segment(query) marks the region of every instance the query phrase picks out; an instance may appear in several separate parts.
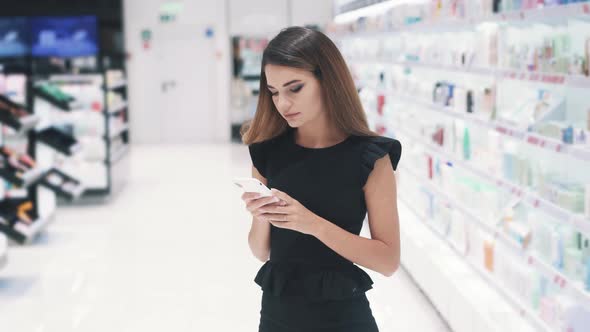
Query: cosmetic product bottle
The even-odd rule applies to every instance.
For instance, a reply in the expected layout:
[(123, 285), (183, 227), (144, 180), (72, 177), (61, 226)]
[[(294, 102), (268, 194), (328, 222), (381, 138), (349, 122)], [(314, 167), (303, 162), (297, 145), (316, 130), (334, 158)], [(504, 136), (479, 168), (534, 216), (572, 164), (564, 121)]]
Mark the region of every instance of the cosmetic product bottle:
[(492, 89), (488, 87), (487, 87), (483, 89), (482, 97), (482, 101), (480, 104), (481, 109), (486, 116), (487, 120), (491, 118), (491, 115), (494, 104), (493, 98)]
[(444, 144), (444, 129), (443, 127), (439, 127), (432, 136), (432, 140), (440, 146), (442, 147)]
[(453, 106), (454, 94), (455, 85), (447, 82), (446, 87), (445, 106)]
[(585, 72), (586, 76), (590, 76), (590, 38), (589, 36), (586, 40), (585, 47)]
[(565, 249), (564, 262), (564, 270), (567, 275), (571, 277), (575, 280), (584, 280), (584, 268), (582, 256), (582, 252), (575, 248), (570, 248)]
[(465, 160), (470, 160), (471, 158), (471, 146), (469, 129), (466, 126), (464, 130), (463, 141), (463, 156)]
[(529, 227), (519, 222), (514, 222), (514, 221), (506, 224), (507, 231), (510, 236), (520, 244), (523, 249), (527, 248), (531, 240), (532, 233)]
[[(474, 109), (474, 99), (473, 92), (472, 90), (468, 90), (466, 96), (466, 112), (469, 113), (473, 113)], [(589, 115), (590, 117), (590, 113), (589, 111)], [(589, 124), (590, 126), (590, 121)]]
[(588, 257), (587, 259), (586, 257), (585, 268), (585, 289), (588, 291), (590, 291), (590, 257)]
[(551, 235), (551, 262), (554, 267), (561, 270), (563, 267), (563, 256), (564, 248), (563, 239), (561, 234), (558, 229), (554, 229)]
[(562, 141), (567, 144), (573, 144), (574, 136), (574, 131), (573, 126), (569, 125), (566, 129), (563, 130), (562, 135)]
[(495, 271), (494, 270), (494, 244), (492, 240), (488, 239), (484, 240), (484, 265), (487, 270), (491, 272)]
[(382, 71), (379, 75), (379, 81), (377, 89), (377, 111), (380, 116), (383, 115), (383, 108), (385, 104), (385, 95), (386, 89), (384, 79), (384, 74)]
[(493, 0), (492, 9), (493, 13), (498, 13), (500, 12), (501, 4), (502, 1), (500, 0)]

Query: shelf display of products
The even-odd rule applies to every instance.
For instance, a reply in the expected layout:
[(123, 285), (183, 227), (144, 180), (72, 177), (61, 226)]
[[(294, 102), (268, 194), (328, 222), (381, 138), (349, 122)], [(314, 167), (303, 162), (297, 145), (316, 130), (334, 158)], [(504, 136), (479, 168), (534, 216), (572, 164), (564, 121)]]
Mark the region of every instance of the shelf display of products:
[(66, 199), (73, 200), (79, 198), (84, 192), (85, 188), (80, 182), (72, 177), (54, 168), (47, 172), (42, 181), (41, 184), (52, 190), (59, 196)]
[[(123, 70), (109, 70), (101, 74), (68, 74), (52, 75), (46, 80), (63, 93), (76, 100), (77, 106), (74, 112), (60, 112), (58, 107), (51, 103), (37, 103), (35, 109), (36, 113), (44, 115), (46, 125), (52, 125), (45, 130), (51, 130), (48, 140), (43, 134), (39, 141), (53, 145), (57, 141), (61, 141), (60, 146), (67, 143), (63, 134), (67, 135), (80, 144), (74, 146), (79, 148), (76, 153), (80, 158), (64, 161), (60, 166), (60, 171), (64, 172), (81, 182), (85, 190), (83, 197), (107, 196), (113, 191), (112, 182), (123, 183), (126, 176), (126, 167), (124, 162), (114, 171), (112, 165), (125, 159), (128, 151), (129, 133), (126, 96), (126, 83)], [(111, 159), (113, 155), (117, 157), (114, 163)], [(124, 146), (118, 146), (113, 142), (119, 142)], [(113, 176), (122, 180), (113, 181)], [(59, 126), (59, 130), (54, 129)]]
[(125, 73), (121, 70), (109, 70), (105, 73), (107, 85), (106, 101), (108, 113), (106, 121), (107, 128), (105, 157), (102, 162), (107, 164), (108, 172), (108, 189), (105, 194), (109, 195), (118, 192), (125, 184), (127, 180), (129, 172), (129, 158), (127, 158), (130, 151), (129, 112), (127, 98), (127, 87)]
[(32, 201), (20, 199), (5, 199), (0, 202), (0, 231), (4, 233), (19, 243), (24, 243), (32, 240), (41, 232), (52, 219), (50, 218), (40, 218), (35, 209)]
[(66, 111), (70, 111), (77, 106), (75, 102), (77, 100), (70, 95), (65, 93), (59, 88), (53, 84), (49, 82), (41, 82), (35, 85), (35, 94), (40, 97), (59, 108)]
[(0, 155), (2, 158), (0, 162), (3, 166), (0, 166), (0, 176), (6, 180), (17, 186), (24, 187), (30, 186), (44, 176), (45, 172), (42, 168), (36, 166), (36, 162), (28, 155), (19, 155), (14, 151), (7, 147), (0, 147)]
[(523, 1), (519, 0), (481, 0), (459, 1), (432, 0), (413, 3), (400, 4), (389, 9), (380, 15), (369, 17), (362, 17), (355, 21), (329, 24), (326, 28), (327, 32), (344, 34), (353, 32), (362, 33), (410, 31), (435, 31), (439, 32), (447, 28), (462, 28), (476, 23), (487, 22), (505, 22), (510, 23), (527, 22), (535, 20), (546, 20), (557, 19), (574, 15), (581, 15), (590, 13), (590, 8), (585, 0), (568, 0), (564, 1), (538, 0)]
[[(27, 110), (23, 103), (26, 80), (18, 79), (11, 84), (4, 87), (4, 94), (0, 95), (0, 104), (5, 108), (2, 124), (2, 142), (0, 148), (0, 176), (3, 180), (0, 189), (0, 231), (8, 236), (14, 241), (22, 243), (30, 241), (38, 235), (50, 219), (51, 211), (47, 214), (43, 213), (42, 218), (39, 212), (39, 202), (35, 195), (38, 183), (42, 181), (47, 169), (30, 154), (30, 137), (34, 135), (34, 130), (40, 119)], [(23, 85), (13, 84), (16, 82)], [(20, 78), (21, 74), (15, 76)]]
[(37, 136), (38, 140), (43, 143), (53, 148), (57, 151), (66, 155), (71, 156), (81, 150), (81, 146), (74, 137), (54, 127), (50, 127), (40, 131)]
[[(590, 26), (587, 20), (590, 4), (570, 4), (557, 6), (558, 2), (541, 2), (489, 1), (457, 2), (431, 1), (420, 5), (402, 5), (380, 15), (330, 27), (336, 42), (349, 64), (371, 128), (380, 134), (397, 138), (408, 147), (399, 171), (401, 199), (413, 212), (413, 219), (423, 224), (445, 243), (495, 291), (512, 304), (514, 316), (522, 316), (538, 331), (584, 331), (590, 318), (590, 178), (586, 171), (590, 166), (590, 103), (586, 97), (590, 82), (588, 75)], [(415, 280), (428, 281), (416, 274)], [(450, 324), (459, 331), (470, 331)]]
[(39, 120), (38, 117), (31, 114), (26, 111), (24, 106), (18, 104), (12, 101), (7, 97), (0, 94), (0, 123), (1, 123), (10, 127), (16, 131), (23, 132), (31, 129), (35, 127)]
[(269, 42), (269, 38), (264, 37), (244, 36), (234, 36), (232, 39), (233, 49), (232, 47), (233, 69), (230, 91), (231, 95), (230, 105), (231, 107), (231, 123), (232, 139), (236, 141), (241, 141), (240, 129), (243, 123), (252, 119), (256, 110), (256, 106), (258, 98), (260, 85), (260, 76), (263, 52)]

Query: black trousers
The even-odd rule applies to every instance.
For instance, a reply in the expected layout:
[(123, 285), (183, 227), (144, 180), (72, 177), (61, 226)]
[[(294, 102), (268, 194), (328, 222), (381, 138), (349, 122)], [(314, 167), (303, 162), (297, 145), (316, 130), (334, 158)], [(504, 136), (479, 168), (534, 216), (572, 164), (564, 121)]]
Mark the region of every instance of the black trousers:
[(310, 301), (301, 296), (275, 296), (265, 293), (262, 297), (262, 305), (259, 332), (379, 332), (378, 327), (372, 314), (369, 302), (365, 295), (343, 300), (317, 301)]

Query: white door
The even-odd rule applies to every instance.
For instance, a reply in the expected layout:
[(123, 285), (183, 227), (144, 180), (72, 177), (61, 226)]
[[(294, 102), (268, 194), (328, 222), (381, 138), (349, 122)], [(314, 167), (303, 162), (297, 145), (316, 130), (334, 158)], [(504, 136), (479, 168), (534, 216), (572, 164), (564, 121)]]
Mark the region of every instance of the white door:
[(176, 23), (161, 23), (157, 31), (159, 36), (155, 36), (154, 51), (157, 58), (157, 70), (159, 79), (157, 83), (160, 94), (158, 105), (160, 124), (160, 135), (162, 143), (184, 144), (210, 142), (215, 139), (215, 131), (216, 94), (216, 74), (215, 47), (213, 39), (206, 36), (206, 26), (191, 25)]

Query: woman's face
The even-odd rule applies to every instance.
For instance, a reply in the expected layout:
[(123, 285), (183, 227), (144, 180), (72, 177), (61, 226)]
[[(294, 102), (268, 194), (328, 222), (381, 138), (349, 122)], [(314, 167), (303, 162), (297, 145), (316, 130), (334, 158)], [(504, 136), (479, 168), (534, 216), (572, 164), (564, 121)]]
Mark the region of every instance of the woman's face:
[(310, 72), (306, 70), (296, 68), (274, 65), (269, 64), (265, 66), (265, 74), (267, 82), (267, 87), (272, 95), (272, 99), (276, 108), (284, 119), (288, 122), (289, 126), (296, 128), (314, 120), (323, 115), (324, 110), (320, 84), (319, 80)]

